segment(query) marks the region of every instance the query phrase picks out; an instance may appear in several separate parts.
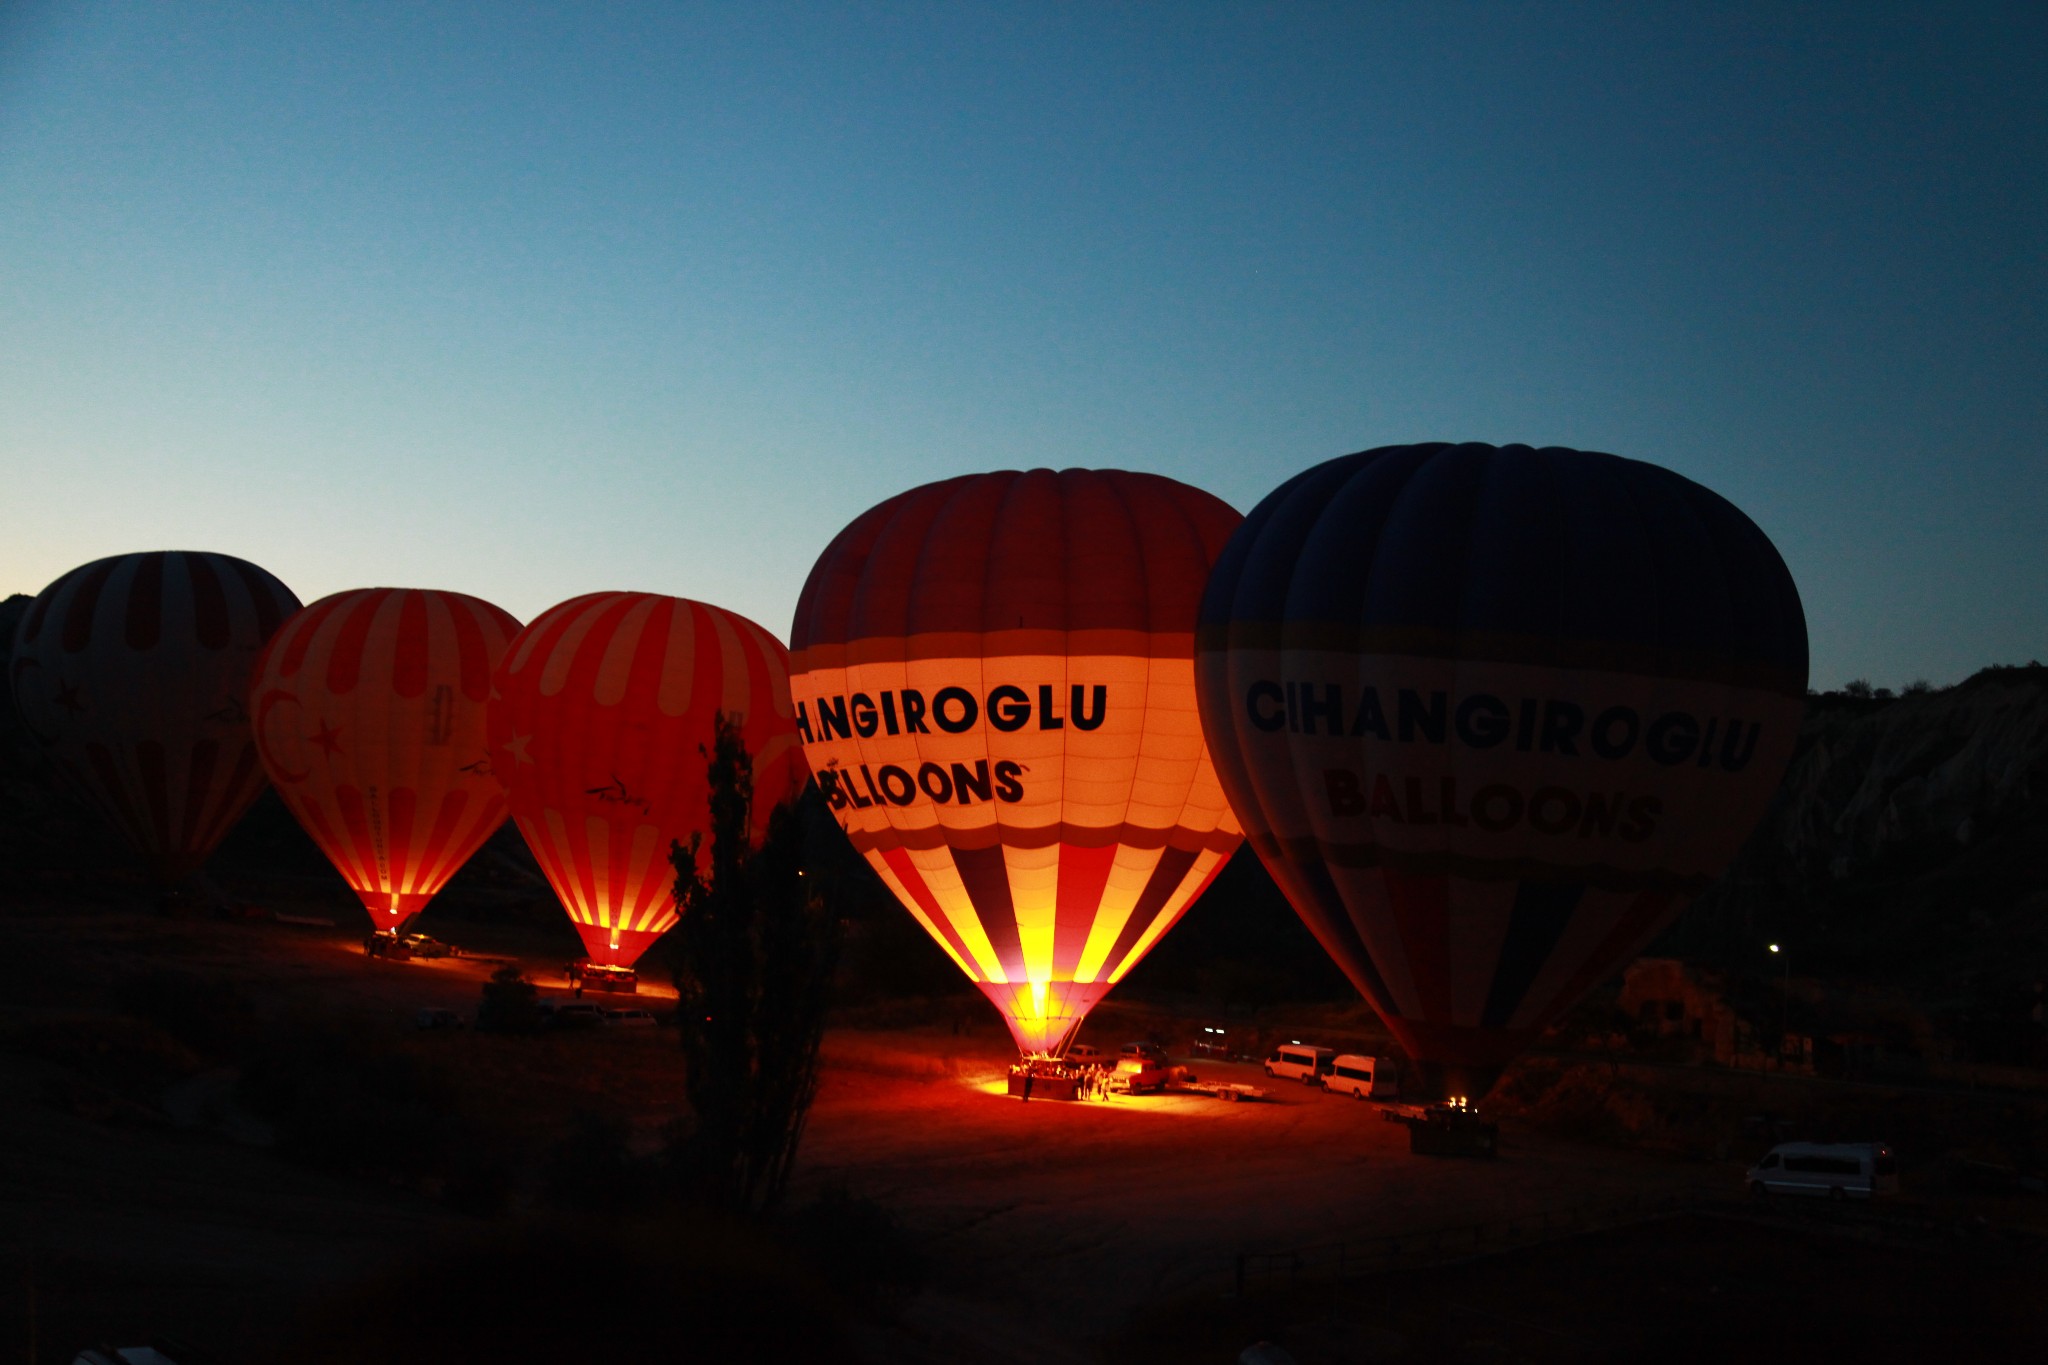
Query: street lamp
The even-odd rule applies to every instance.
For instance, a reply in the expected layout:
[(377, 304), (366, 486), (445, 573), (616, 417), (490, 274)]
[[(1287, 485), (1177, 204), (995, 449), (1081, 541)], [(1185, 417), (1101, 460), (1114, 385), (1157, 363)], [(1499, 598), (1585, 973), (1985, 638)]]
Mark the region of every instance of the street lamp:
[(1774, 942), (1767, 945), (1770, 953), (1781, 957), (1783, 961), (1783, 974), (1781, 982), (1781, 1013), (1780, 1058), (1781, 1068), (1784, 1063), (1787, 1041), (1789, 1034), (1789, 953), (1783, 952), (1779, 944)]

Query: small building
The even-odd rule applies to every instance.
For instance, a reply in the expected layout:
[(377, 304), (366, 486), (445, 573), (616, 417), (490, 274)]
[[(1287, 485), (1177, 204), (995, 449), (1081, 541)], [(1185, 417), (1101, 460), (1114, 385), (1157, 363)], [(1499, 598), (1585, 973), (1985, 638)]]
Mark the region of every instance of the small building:
[(1639, 1036), (1689, 1039), (1721, 1065), (1732, 1064), (1746, 1030), (1725, 997), (1726, 979), (1721, 973), (1693, 967), (1676, 959), (1640, 958), (1626, 969), (1618, 1006), (1633, 1022)]

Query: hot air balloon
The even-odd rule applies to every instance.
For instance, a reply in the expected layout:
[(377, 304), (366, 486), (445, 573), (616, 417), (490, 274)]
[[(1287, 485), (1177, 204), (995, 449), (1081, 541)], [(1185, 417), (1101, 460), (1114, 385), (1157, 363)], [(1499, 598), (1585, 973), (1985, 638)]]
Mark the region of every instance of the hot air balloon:
[(627, 968), (676, 921), (670, 846), (710, 827), (707, 768), (718, 715), (738, 720), (753, 763), (753, 836), (763, 837), (774, 806), (797, 796), (807, 776), (792, 722), (787, 651), (767, 631), (743, 616), (705, 603), (645, 593), (609, 592), (582, 596), (550, 608), (515, 637), (495, 675), (488, 722), (493, 769), (508, 789), (512, 815), (599, 968)]
[(825, 796), (849, 837), (907, 909), (1000, 1010), (1021, 1052), (1033, 1057), (1061, 1052), (1088, 1011), (1150, 948), (1212, 879), (1242, 838), (1205, 751), (1194, 706), (1192, 636), (1202, 585), (1238, 514), (1206, 493), (1162, 477), (1125, 471), (1040, 470), (961, 477), (916, 488), (872, 508), (839, 533), (809, 575), (792, 629), (796, 723)]
[(1204, 600), (1197, 648), (1202, 724), (1249, 840), (1310, 929), (1380, 1014), (1435, 1092), (1477, 1098), (1545, 1026), (1639, 951), (1730, 859), (1766, 807), (1789, 759), (1802, 713), (1807, 663), (1804, 617), (1792, 579), (1767, 537), (1736, 508), (1709, 490), (1654, 465), (1568, 449), (1430, 444), (1373, 449), (1316, 466), (1281, 485), (1250, 514), (1220, 559)]
[(265, 769), (291, 811), (361, 899), (376, 930), (401, 930), (507, 816), (504, 789), (491, 772), (484, 725), (491, 675), (520, 624), (507, 613), (474, 597), (446, 591), (375, 588), (342, 592), (317, 601), (286, 622), (258, 659), (251, 691), (256, 741)]
[(281, 623), (300, 606), (292, 592), (269, 573), (239, 558), (207, 552), (145, 552), (96, 560), (59, 577), (36, 598), (17, 628), (11, 671), (15, 698), (26, 725), (48, 749), (68, 781), (103, 812), (143, 858), (155, 880), (166, 887), (195, 871), (259, 793), (264, 781), (250, 733), (247, 692), (251, 661)]

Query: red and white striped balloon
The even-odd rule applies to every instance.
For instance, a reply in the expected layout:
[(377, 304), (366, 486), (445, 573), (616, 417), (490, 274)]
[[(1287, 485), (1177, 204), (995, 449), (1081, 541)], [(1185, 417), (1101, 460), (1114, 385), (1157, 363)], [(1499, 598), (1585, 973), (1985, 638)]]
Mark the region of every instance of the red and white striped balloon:
[(486, 601), (449, 591), (376, 588), (348, 591), (321, 599), (285, 623), (258, 660), (252, 693), (256, 740), (265, 768), (291, 811), (358, 895), (377, 929), (397, 929), (419, 911), (506, 818), (505, 789), (490, 772), (485, 718), (492, 673), (520, 628), (518, 620)]
[(17, 704), (26, 723), (68, 778), (135, 847), (159, 882), (169, 884), (195, 870), (260, 792), (264, 779), (252, 740), (247, 704), (251, 660), (300, 602), (284, 584), (254, 564), (218, 553), (162, 551), (120, 555), (83, 565), (58, 578), (37, 597), (18, 627), (10, 673)]
[(753, 762), (753, 830), (759, 838), (775, 804), (794, 798), (809, 775), (795, 733), (784, 645), (750, 619), (705, 603), (644, 593), (610, 592), (578, 597), (548, 610), (515, 637), (497, 673), (488, 716), (493, 769), (508, 788), (513, 816), (597, 964), (625, 967), (676, 922), (669, 848), (709, 827), (708, 757), (719, 712), (738, 719)]

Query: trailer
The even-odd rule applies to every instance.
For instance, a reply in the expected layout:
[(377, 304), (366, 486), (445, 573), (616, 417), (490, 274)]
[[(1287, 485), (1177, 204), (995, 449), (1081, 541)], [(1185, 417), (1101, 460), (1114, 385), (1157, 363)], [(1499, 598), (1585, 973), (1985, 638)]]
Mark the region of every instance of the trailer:
[(580, 997), (585, 991), (633, 994), (637, 992), (637, 972), (634, 968), (611, 966), (583, 960), (566, 964), (565, 972), (572, 994)]
[(1484, 1120), (1477, 1111), (1462, 1103), (1441, 1103), (1426, 1106), (1410, 1105), (1387, 1105), (1382, 1111), (1383, 1120), (1408, 1125), (1410, 1152), (1418, 1155), (1463, 1156), (1490, 1159), (1498, 1156), (1498, 1125)]
[(1210, 1096), (1228, 1102), (1263, 1101), (1272, 1099), (1270, 1091), (1258, 1086), (1233, 1082), (1202, 1081), (1192, 1077), (1169, 1082), (1166, 1087), (1167, 1092)]

